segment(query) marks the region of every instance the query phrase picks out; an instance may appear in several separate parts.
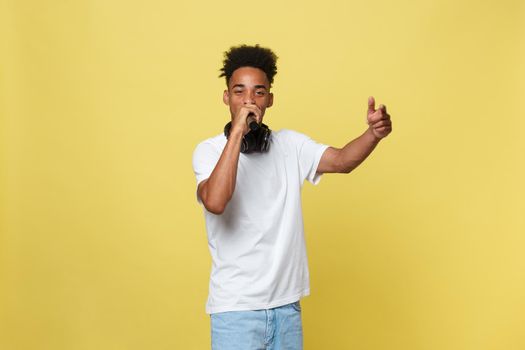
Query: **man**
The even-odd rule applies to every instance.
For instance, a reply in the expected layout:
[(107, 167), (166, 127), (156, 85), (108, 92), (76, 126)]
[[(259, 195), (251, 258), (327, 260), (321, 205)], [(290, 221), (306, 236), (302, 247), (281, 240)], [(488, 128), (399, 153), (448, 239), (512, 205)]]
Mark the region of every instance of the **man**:
[(390, 118), (382, 104), (376, 110), (373, 96), (368, 99), (367, 131), (340, 149), (317, 143), (305, 135), (291, 130), (272, 132), (262, 123), (265, 112), (273, 103), (273, 95), (270, 91), (276, 71), (276, 56), (269, 48), (242, 45), (226, 51), (221, 77), (225, 76), (227, 88), (223, 94), (223, 102), (229, 106), (231, 121), (225, 128), (225, 132), (200, 143), (193, 153), (193, 166), (197, 181), (197, 199), (204, 207), (209, 247), (212, 259), (212, 267), (206, 311), (211, 316), (212, 350), (237, 349), (302, 349), (302, 330), (300, 298), (309, 295), (309, 275), (304, 237), (301, 204), (301, 188), (305, 179), (316, 185), (323, 173), (348, 173), (358, 166), (392, 130)]

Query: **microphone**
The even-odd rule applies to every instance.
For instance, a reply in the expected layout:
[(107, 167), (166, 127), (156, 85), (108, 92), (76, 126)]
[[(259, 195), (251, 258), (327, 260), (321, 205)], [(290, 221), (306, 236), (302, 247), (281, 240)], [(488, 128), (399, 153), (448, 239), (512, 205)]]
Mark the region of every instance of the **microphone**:
[(255, 115), (253, 112), (250, 112), (247, 117), (246, 121), (252, 131), (257, 131), (255, 130), (259, 129), (259, 125), (256, 120)]

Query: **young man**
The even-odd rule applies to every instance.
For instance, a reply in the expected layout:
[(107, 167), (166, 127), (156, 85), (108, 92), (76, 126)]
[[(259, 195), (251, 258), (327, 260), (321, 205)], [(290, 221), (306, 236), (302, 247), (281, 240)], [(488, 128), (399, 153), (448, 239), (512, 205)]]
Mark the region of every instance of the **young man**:
[(381, 139), (391, 133), (392, 125), (385, 106), (381, 105), (376, 110), (374, 99), (369, 97), (367, 114), (368, 128), (364, 133), (340, 149), (317, 143), (305, 135), (291, 130), (270, 131), (263, 121), (266, 109), (273, 105), (273, 95), (270, 91), (276, 71), (276, 56), (269, 48), (242, 45), (226, 51), (221, 77), (225, 76), (227, 88), (223, 94), (223, 102), (229, 106), (231, 121), (225, 128), (225, 132), (200, 143), (193, 153), (193, 166), (197, 181), (197, 200), (203, 204), (212, 266), (206, 312), (211, 315), (212, 350), (239, 349), (302, 349), (302, 330), (300, 298), (309, 295), (309, 275), (304, 237), (301, 204), (301, 188), (305, 179), (316, 185), (323, 173), (348, 173), (358, 166), (373, 150)]

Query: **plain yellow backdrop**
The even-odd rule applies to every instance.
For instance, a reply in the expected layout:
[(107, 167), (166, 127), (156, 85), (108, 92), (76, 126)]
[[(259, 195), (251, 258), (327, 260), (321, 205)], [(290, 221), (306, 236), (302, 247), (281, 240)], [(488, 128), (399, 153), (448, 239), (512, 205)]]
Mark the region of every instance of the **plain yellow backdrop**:
[(525, 350), (525, 156), (525, 4), (521, 1), (435, 1), (277, 1), (247, 2), (55, 0), (47, 1), (3, 1), (0, 5), (1, 50), (0, 55), (0, 205), (0, 349), (9, 350), (209, 349), (210, 325), (205, 310), (210, 264), (202, 209), (196, 202), (191, 156), (197, 142), (221, 132), (230, 115), (220, 99), (225, 85), (218, 77), (224, 50), (242, 43), (270, 46), (279, 57), (274, 87), (275, 103), (264, 120), (273, 129), (290, 128), (304, 133), (318, 141), (339, 147), (364, 132), (368, 95), (387, 105), (395, 130), (360, 168), (348, 175), (325, 175), (317, 188), (306, 183), (302, 193), (311, 280), (311, 295), (302, 301), (305, 349), (416, 350)]

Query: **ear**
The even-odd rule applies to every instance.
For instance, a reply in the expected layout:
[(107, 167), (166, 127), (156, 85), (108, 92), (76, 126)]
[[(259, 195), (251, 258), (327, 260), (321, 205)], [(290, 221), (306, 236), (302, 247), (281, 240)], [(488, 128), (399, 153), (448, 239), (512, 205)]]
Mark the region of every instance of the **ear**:
[(273, 93), (269, 93), (269, 102), (267, 108), (272, 106), (273, 104)]
[(224, 90), (223, 95), (223, 100), (224, 104), (229, 105), (229, 94), (228, 90)]

